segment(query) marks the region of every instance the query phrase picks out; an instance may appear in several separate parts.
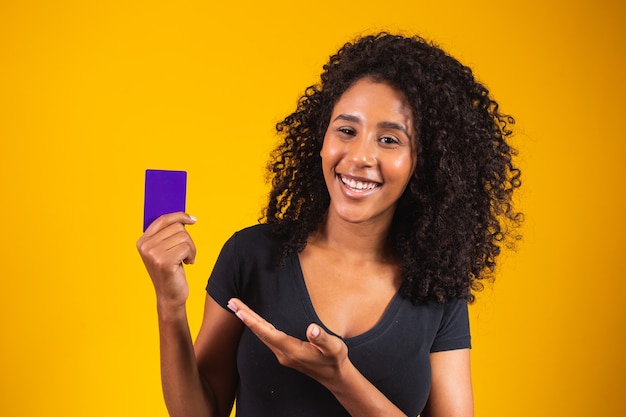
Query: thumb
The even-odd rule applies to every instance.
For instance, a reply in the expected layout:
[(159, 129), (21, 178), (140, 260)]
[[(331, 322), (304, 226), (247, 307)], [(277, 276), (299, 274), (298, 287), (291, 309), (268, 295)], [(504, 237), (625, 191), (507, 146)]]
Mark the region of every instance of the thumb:
[(306, 331), (307, 338), (311, 344), (317, 348), (322, 354), (326, 355), (332, 350), (329, 342), (331, 342), (328, 333), (323, 330), (320, 325), (314, 324), (310, 324)]

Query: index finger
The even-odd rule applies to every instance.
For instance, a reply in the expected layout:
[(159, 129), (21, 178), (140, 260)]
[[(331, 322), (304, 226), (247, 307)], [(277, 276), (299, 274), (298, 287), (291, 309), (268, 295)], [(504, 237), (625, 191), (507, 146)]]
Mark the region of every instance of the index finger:
[(175, 223), (188, 224), (194, 224), (197, 220), (196, 218), (184, 212), (176, 212), (163, 215), (158, 218), (153, 222), (149, 226), (143, 234), (147, 237), (152, 236), (170, 225)]
[(304, 342), (286, 334), (278, 329), (255, 312), (239, 299), (234, 298), (228, 301), (228, 306), (243, 323), (262, 341), (271, 348), (276, 348), (283, 351), (294, 347), (295, 342), (298, 346)]

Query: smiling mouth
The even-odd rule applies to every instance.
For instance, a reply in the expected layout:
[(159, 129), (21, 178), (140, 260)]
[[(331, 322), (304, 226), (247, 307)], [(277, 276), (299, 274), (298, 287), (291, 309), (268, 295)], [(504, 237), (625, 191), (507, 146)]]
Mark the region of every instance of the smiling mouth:
[(338, 177), (343, 184), (349, 188), (354, 191), (360, 192), (372, 190), (381, 186), (381, 184), (376, 182), (369, 182), (357, 180), (351, 178), (347, 178), (339, 174)]

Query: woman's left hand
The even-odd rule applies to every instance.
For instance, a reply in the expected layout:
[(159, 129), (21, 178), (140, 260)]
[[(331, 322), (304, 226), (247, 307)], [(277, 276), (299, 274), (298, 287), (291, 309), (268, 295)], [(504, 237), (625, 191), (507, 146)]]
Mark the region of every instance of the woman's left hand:
[(277, 329), (270, 323), (265, 320), (252, 310), (239, 299), (234, 298), (229, 301), (228, 306), (242, 321), (275, 355), (281, 365), (292, 368), (313, 378), (323, 384), (334, 380), (348, 362), (348, 350), (346, 345), (341, 339), (326, 332), (318, 324), (310, 324), (306, 332), (308, 342), (292, 337)]
[(229, 301), (228, 306), (242, 321), (275, 355), (281, 365), (294, 369), (316, 380), (330, 390), (350, 415), (365, 417), (385, 417), (406, 416), (368, 380), (356, 369), (348, 357), (348, 349), (345, 343), (338, 337), (329, 334), (316, 324), (310, 324), (306, 331), (307, 342), (288, 335), (276, 328), (253, 311), (240, 300), (234, 298)]

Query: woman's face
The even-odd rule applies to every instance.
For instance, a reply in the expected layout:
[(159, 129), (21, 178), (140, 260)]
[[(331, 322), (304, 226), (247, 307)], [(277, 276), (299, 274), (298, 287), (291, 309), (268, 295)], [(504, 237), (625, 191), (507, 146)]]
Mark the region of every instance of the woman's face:
[(330, 196), (329, 219), (335, 216), (350, 223), (375, 222), (390, 224), (395, 208), (409, 181), (416, 165), (414, 121), (412, 112), (403, 93), (394, 89), (384, 82), (377, 82), (368, 77), (356, 82), (340, 97), (333, 110), (321, 151), (323, 173)]

